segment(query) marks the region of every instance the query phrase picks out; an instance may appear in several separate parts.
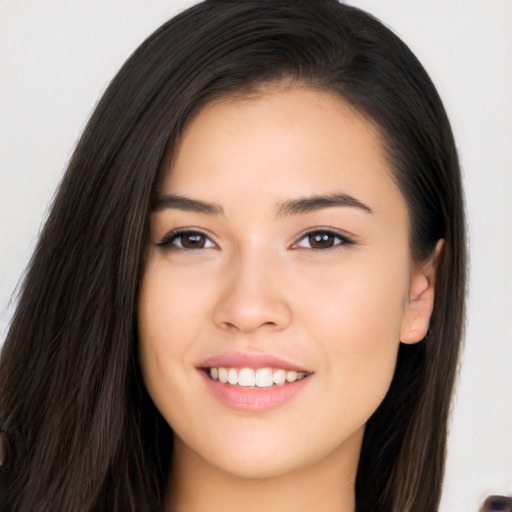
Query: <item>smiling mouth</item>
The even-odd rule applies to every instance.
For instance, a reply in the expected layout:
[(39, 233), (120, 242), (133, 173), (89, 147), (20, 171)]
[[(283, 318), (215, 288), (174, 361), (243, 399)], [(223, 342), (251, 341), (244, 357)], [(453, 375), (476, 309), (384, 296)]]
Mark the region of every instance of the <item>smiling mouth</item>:
[(244, 367), (240, 368), (230, 367), (212, 367), (203, 369), (207, 376), (211, 379), (218, 382), (236, 387), (240, 387), (252, 389), (256, 389), (286, 386), (302, 379), (309, 377), (312, 373), (292, 370), (286, 370), (282, 368), (273, 368), (269, 367), (255, 368)]

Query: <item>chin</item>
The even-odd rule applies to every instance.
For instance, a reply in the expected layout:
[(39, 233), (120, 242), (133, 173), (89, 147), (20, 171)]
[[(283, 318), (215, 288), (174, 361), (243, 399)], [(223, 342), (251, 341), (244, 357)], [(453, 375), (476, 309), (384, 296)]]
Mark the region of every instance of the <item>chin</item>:
[[(224, 435), (216, 438), (217, 442), (213, 441), (214, 437), (209, 437), (209, 443), (201, 446), (197, 446), (194, 450), (202, 462), (214, 470), (236, 478), (258, 480), (277, 478), (295, 475), (305, 470), (310, 470), (330, 460), (336, 465), (335, 461), (344, 460), (350, 463), (357, 460), (361, 445), (365, 425), (345, 435), (341, 432), (339, 437), (328, 442), (321, 436), (314, 436), (303, 431), (299, 426), (293, 433), (288, 429), (280, 435), (276, 435), (276, 431), (261, 430), (240, 432), (236, 435)], [(316, 438), (316, 443), (310, 440)]]
[(262, 452), (253, 457), (252, 454), (243, 453), (236, 457), (227, 458), (220, 460), (211, 461), (210, 464), (214, 465), (217, 470), (237, 478), (251, 480), (259, 480), (277, 478), (285, 476), (294, 473), (314, 464), (314, 461), (302, 458), (297, 453), (291, 454), (287, 457), (281, 457), (277, 458), (271, 454), (262, 457)]

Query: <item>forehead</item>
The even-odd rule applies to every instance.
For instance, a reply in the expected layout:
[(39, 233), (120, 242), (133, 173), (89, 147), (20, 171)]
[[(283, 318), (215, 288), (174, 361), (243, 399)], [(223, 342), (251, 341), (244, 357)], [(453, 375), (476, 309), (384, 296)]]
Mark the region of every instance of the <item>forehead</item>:
[(402, 197), (394, 181), (378, 130), (371, 121), (334, 93), (307, 87), (289, 87), (224, 98), (211, 102), (201, 109), (188, 124), (164, 172), (161, 188), (162, 193), (181, 193), (210, 200), (212, 194), (226, 198), (240, 195), (243, 189), (252, 191), (254, 198), (285, 199), (291, 196), (303, 196), (310, 192), (320, 194), (337, 192), (370, 197), (386, 190), (400, 202)]

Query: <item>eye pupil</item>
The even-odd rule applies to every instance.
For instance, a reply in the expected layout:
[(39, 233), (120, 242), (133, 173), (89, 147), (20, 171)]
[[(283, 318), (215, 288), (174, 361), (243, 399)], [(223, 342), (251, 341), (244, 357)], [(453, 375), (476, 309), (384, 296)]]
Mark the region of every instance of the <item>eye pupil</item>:
[(308, 236), (311, 248), (328, 248), (333, 246), (334, 242), (334, 235), (327, 233), (315, 233)]
[(199, 234), (181, 234), (181, 241), (182, 247), (190, 249), (202, 248), (205, 246), (206, 240), (204, 236)]

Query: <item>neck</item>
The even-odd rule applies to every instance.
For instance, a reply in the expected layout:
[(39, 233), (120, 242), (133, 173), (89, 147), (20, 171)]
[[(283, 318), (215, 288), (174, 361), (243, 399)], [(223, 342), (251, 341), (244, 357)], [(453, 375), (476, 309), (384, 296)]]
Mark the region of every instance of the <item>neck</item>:
[(282, 512), (335, 512), (353, 512), (355, 508), (355, 483), (362, 433), (356, 433), (360, 438), (347, 449), (343, 447), (311, 465), (282, 475), (258, 479), (246, 478), (226, 472), (209, 464), (185, 445), (178, 439), (175, 443), (175, 457), (166, 512), (189, 512), (201, 510), (229, 512), (260, 512), (264, 510), (278, 510)]

